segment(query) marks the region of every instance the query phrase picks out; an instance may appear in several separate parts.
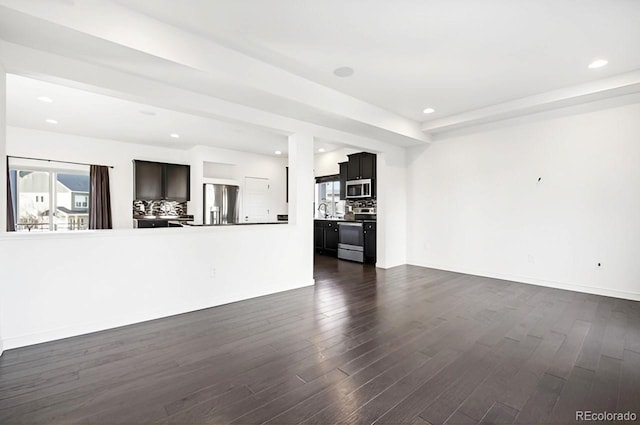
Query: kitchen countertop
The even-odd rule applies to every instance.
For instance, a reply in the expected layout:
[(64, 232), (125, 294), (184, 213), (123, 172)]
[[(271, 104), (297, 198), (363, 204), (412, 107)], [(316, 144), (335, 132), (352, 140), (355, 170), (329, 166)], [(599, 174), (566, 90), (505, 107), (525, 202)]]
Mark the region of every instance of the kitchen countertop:
[(134, 216), (133, 219), (136, 220), (151, 220), (166, 221), (164, 220), (171, 221), (193, 221), (193, 217), (169, 216)]
[(258, 225), (281, 224), (288, 224), (288, 221), (275, 221), (271, 222), (244, 222), (238, 223), (216, 224), (198, 224), (190, 222), (182, 223), (186, 226), (199, 227), (212, 227), (229, 226), (252, 225)]
[(325, 221), (346, 222), (375, 222), (378, 220), (374, 219), (362, 219), (348, 220), (341, 218), (315, 218), (314, 221)]

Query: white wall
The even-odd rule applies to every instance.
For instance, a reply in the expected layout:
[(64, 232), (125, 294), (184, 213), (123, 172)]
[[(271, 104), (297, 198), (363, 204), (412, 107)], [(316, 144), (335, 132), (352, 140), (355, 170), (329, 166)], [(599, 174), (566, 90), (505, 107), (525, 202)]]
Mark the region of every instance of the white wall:
[[(6, 206), (7, 195), (6, 190), (6, 162), (6, 74), (4, 68), (0, 62), (0, 183), (0, 206)], [(6, 208), (0, 207), (0, 234), (6, 231)], [(2, 334), (2, 308), (0, 305), (0, 354), (1, 356), (4, 348)], [(0, 291), (0, 297), (3, 295)]]
[(408, 154), (408, 262), (412, 264), (640, 300), (640, 150), (640, 103), (509, 126), (441, 140), (428, 147), (412, 148)]
[(299, 249), (313, 231), (294, 224), (267, 225), (98, 231), (50, 234), (0, 234), (0, 324), (5, 349), (23, 346), (171, 315), (313, 284), (312, 269), (307, 265), (312, 261), (310, 241), (308, 250)]
[[(287, 159), (281, 157), (250, 153), (210, 147), (198, 146), (189, 151), (189, 161), (192, 165), (191, 180), (191, 201), (189, 205), (189, 212), (195, 216), (197, 222), (202, 223), (203, 193), (203, 183), (216, 183), (235, 184), (240, 186), (240, 196), (242, 200), (244, 190), (244, 177), (255, 177), (269, 179), (270, 184), (269, 197), (269, 221), (276, 221), (278, 214), (287, 214), (288, 208), (286, 200), (286, 173)], [(206, 163), (219, 163), (233, 165), (230, 169), (225, 170), (224, 179), (218, 179), (204, 176), (212, 167), (205, 168)], [(240, 207), (240, 219), (244, 219), (242, 201)]]
[(132, 213), (133, 189), (133, 159), (189, 164), (188, 152), (181, 149), (173, 149), (84, 137), (79, 136), (14, 127), (7, 127), (7, 154), (9, 155), (61, 160), (113, 166), (109, 171), (110, 178), (113, 224), (115, 229), (133, 228)]
[(315, 177), (339, 174), (339, 163), (348, 161), (347, 155), (363, 151), (363, 149), (341, 148), (325, 153), (316, 153), (314, 157), (314, 173)]
[(389, 268), (406, 264), (407, 230), (407, 196), (406, 185), (407, 173), (405, 149), (400, 148), (390, 149), (377, 155), (377, 230), (376, 234), (377, 240), (377, 256), (376, 267)]

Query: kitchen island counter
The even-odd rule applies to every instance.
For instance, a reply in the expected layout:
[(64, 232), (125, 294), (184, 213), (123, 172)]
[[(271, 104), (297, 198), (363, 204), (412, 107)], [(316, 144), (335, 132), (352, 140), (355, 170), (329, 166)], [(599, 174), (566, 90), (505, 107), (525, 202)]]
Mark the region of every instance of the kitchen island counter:
[(236, 223), (214, 224), (199, 224), (191, 222), (181, 223), (185, 226), (200, 227), (213, 227), (232, 226), (236, 226), (259, 225), (282, 224), (288, 224), (288, 221), (271, 221), (267, 222), (246, 222)]

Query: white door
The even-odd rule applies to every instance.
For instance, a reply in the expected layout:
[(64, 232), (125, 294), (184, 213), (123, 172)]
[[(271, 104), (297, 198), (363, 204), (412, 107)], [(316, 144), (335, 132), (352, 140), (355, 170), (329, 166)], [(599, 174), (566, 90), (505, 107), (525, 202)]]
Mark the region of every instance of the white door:
[(249, 222), (266, 222), (270, 220), (269, 215), (269, 194), (270, 188), (269, 179), (263, 178), (245, 177), (244, 185), (243, 208), (243, 217), (242, 221)]

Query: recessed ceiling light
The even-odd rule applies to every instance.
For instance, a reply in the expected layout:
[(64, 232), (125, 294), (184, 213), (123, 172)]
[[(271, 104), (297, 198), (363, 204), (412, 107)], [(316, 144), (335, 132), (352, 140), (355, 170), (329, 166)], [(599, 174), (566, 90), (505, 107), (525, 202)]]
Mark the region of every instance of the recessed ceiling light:
[(354, 69), (350, 67), (344, 66), (345, 67), (340, 67), (335, 69), (333, 74), (339, 77), (349, 77), (353, 75), (354, 73)]
[(283, 153), (281, 151), (277, 150), (274, 152), (276, 155), (280, 155)]
[(44, 121), (50, 124), (58, 124), (58, 121), (54, 119), (47, 119)]
[(604, 59), (597, 59), (593, 61), (588, 65), (588, 68), (593, 69), (599, 68), (603, 67), (608, 64), (608, 61)]
[(319, 147), (318, 152), (325, 152), (325, 149), (324, 148), (320, 148)]
[(47, 103), (52, 103), (53, 101), (54, 100), (50, 98), (45, 96), (41, 96), (36, 99), (38, 100)]
[(431, 114), (431, 113), (435, 112), (435, 109), (431, 108), (425, 108), (423, 111), (423, 113), (427, 114)]
[(170, 137), (178, 139), (179, 137), (180, 139), (180, 135), (176, 133), (172, 133), (171, 135), (170, 133)]

